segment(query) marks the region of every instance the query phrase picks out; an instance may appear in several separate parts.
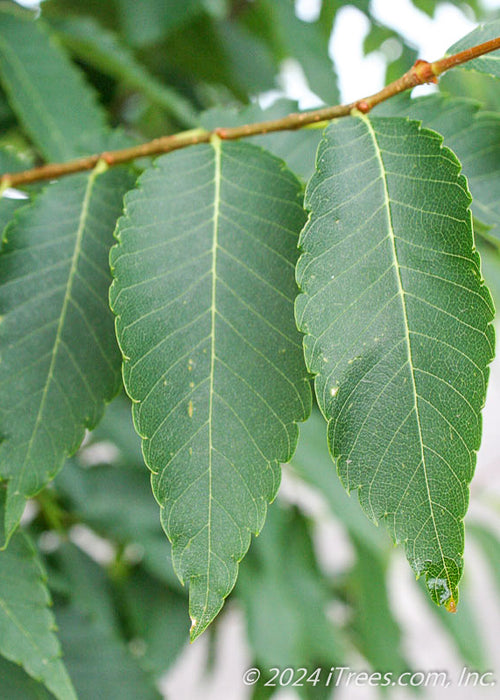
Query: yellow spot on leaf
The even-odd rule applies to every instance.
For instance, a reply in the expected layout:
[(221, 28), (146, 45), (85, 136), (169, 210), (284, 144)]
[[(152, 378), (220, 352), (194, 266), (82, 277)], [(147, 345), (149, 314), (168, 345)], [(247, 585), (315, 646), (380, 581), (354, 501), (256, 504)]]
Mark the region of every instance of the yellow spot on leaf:
[(457, 608), (456, 607), (456, 603), (455, 601), (452, 597), (445, 605), (446, 610), (451, 613), (456, 613)]

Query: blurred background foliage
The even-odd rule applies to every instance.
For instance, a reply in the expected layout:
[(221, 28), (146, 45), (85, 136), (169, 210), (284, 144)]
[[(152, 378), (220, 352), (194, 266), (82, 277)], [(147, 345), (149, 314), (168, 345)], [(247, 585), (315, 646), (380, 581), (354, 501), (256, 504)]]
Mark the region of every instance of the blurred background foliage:
[[(143, 140), (197, 126), (231, 125), (281, 116), (299, 108), (286, 91), (291, 75), (297, 75), (319, 104), (340, 101), (331, 36), (340, 12), (353, 5), (368, 23), (362, 48), (366, 56), (374, 53), (384, 60), (387, 82), (399, 76), (415, 62), (418, 50), (403, 34), (379, 21), (369, 0), (311, 2), (313, 12), (304, 20), (304, 1), (278, 0), (45, 0), (39, 9), (58, 43), (73, 57), (109, 111), (111, 123), (122, 126), (132, 140)], [(321, 669), (345, 665), (384, 672), (414, 669), (416, 662), (401, 600), (410, 600), (427, 615), (429, 642), (445, 639), (458, 664), (483, 669), (492, 667), (477, 594), (467, 572), (458, 613), (452, 616), (430, 605), (419, 584), (407, 579), (407, 598), (398, 595), (398, 556), (385, 532), (373, 526), (342, 488), (326, 448), (324, 422), (317, 411), (301, 429), (298, 449), (291, 465), (285, 465), (282, 493), (271, 507), (265, 527), (241, 565), (239, 581), (224, 612), (200, 642), (204, 654), (192, 657), (202, 679), (235, 662), (232, 656), (221, 655), (221, 637), (228, 634), (225, 618), (234, 619), (246, 666)], [(171, 690), (172, 698), (193, 697), (176, 678), (176, 667), (189, 668), (187, 597), (172, 570), (169, 552), (130, 415), (129, 401), (122, 394), (109, 406), (104, 419), (49, 488), (30, 504), (25, 522), (44, 554), (67, 666), (82, 700), (149, 700)], [(499, 499), (487, 487), (478, 487), (467, 533), (500, 592)], [(255, 140), (279, 154), (304, 181), (311, 175), (320, 131), (309, 128), (301, 132), (262, 136)], [(490, 111), (500, 111), (500, 84), (492, 78), (459, 69), (444, 78), (439, 88), (449, 94), (473, 98)], [(484, 274), (500, 304), (499, 241), (478, 221), (477, 234)], [(18, 128), (4, 95), (0, 93), (0, 143), (22, 149), (27, 166), (39, 158)], [(7, 699), (49, 696), (19, 670), (9, 669), (20, 677), (15, 685), (0, 692)], [(471, 22), (495, 18), (500, 11), (484, 8), (480, 1), (453, 1)], [(224, 697), (269, 697), (280, 688), (244, 688), (237, 668), (236, 681)], [(306, 684), (285, 697), (329, 697), (333, 690)], [(440, 4), (435, 0), (413, 0), (416, 8), (432, 17)], [(212, 697), (208, 691), (197, 690), (197, 698)]]

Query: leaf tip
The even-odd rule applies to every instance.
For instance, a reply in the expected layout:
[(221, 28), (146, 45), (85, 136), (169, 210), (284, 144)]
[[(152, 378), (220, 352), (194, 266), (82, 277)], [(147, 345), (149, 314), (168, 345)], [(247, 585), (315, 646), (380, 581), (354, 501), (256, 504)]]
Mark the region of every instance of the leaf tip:
[(457, 611), (457, 607), (455, 599), (452, 596), (445, 604), (445, 609), (450, 613), (456, 613)]
[(196, 618), (191, 618), (190, 637), (190, 643), (192, 643), (202, 634), (206, 627), (201, 626)]

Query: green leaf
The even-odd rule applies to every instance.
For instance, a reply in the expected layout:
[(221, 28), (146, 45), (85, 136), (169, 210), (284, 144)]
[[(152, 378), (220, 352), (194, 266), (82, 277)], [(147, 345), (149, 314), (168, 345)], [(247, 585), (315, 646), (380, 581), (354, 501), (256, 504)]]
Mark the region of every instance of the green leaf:
[(0, 148), (0, 174), (18, 172), (33, 166), (33, 163), (23, 155), (18, 153), (12, 146), (4, 146)]
[[(453, 45), (447, 51), (447, 55), (451, 55), (498, 37), (500, 34), (500, 20), (496, 20), (485, 24), (480, 24), (472, 31)], [(498, 78), (500, 75), (500, 50), (497, 50), (467, 62), (461, 67), (465, 70), (473, 70), (488, 74)]]
[[(157, 505), (152, 493), (149, 472), (145, 470), (141, 447), (141, 441), (134, 429), (131, 417), (130, 400), (121, 394), (107, 408), (103, 418), (77, 455), (66, 463), (56, 480), (56, 491), (62, 494), (65, 504), (76, 516), (105, 538), (114, 541), (122, 550), (131, 543), (140, 559), (142, 567), (161, 582), (178, 591), (184, 592), (174, 573), (171, 560), (170, 546), (161, 527)], [(108, 449), (111, 445), (118, 450), (114, 453), (107, 452), (113, 458), (88, 468), (88, 454), (97, 451), (104, 444)]]
[[(180, 585), (174, 574), (170, 559), (170, 547), (162, 531), (157, 507), (151, 492), (150, 481), (142, 459), (140, 464), (128, 469), (125, 465), (116, 466), (106, 465), (94, 466), (91, 470), (77, 466), (78, 456), (64, 467), (57, 480), (57, 488), (64, 496), (77, 516), (101, 535), (114, 541), (122, 547), (128, 544), (137, 545), (142, 555), (142, 564), (150, 573), (173, 587)], [(114, 498), (108, 497), (111, 492)]]
[(486, 560), (491, 570), (498, 589), (500, 590), (500, 540), (497, 534), (489, 528), (479, 523), (475, 523), (468, 526), (468, 530), (473, 537), (482, 549)]
[(473, 198), (472, 205), (472, 213), (481, 221), (492, 228), (489, 234), (500, 238), (500, 114), (481, 110), (480, 105), (474, 101), (435, 94), (415, 99), (402, 96), (398, 99), (389, 101), (376, 113), (386, 115), (402, 115), (421, 120), (425, 126), (439, 132), (444, 138), (446, 145), (451, 148), (460, 160)]
[(47, 566), (49, 574), (49, 585), (53, 588), (54, 575), (56, 572), (59, 589), (54, 590), (54, 594), (65, 595), (70, 603), (108, 629), (118, 629), (118, 623), (115, 611), (110, 582), (105, 570), (87, 554), (74, 544), (64, 540), (51, 555)]
[[(144, 477), (143, 481), (148, 483), (149, 492), (149, 473), (144, 471), (144, 462), (141, 447), (141, 440), (134, 428), (131, 413), (131, 403), (128, 397), (122, 391), (107, 408), (102, 420), (89, 436), (89, 446), (99, 441), (110, 442), (117, 448), (118, 454), (110, 461), (104, 459), (103, 464), (112, 464), (117, 466), (140, 471)], [(150, 491), (147, 496), (149, 504), (152, 497)]]
[(116, 220), (121, 212), (123, 194), (131, 185), (130, 174), (120, 169), (100, 174), (100, 166), (89, 175), (77, 175), (48, 186), (32, 204), (20, 210), (14, 224), (8, 227), (0, 262), (0, 312), (3, 317), (0, 327), (1, 362), (0, 369), (0, 477), (8, 482), (5, 528), (7, 539), (16, 527), (23, 511), (25, 499), (39, 492), (60, 469), (66, 456), (77, 450), (86, 429), (95, 426), (102, 414), (105, 402), (111, 400), (119, 385), (120, 359), (113, 332), (113, 320), (107, 304), (109, 273), (108, 253)]
[(144, 94), (151, 102), (158, 105), (183, 125), (192, 126), (195, 122), (195, 113), (189, 102), (177, 92), (154, 77), (136, 59), (131, 51), (122, 43), (117, 35), (103, 28), (92, 18), (61, 18), (52, 21), (52, 25), (68, 50), (90, 65)]
[(250, 144), (214, 141), (159, 158), (155, 167), (140, 177), (139, 188), (126, 197), (126, 216), (120, 220), (117, 231), (119, 243), (112, 251), (111, 262), (115, 279), (111, 289), (111, 305), (117, 316), (116, 330), (124, 358), (124, 383), (134, 403), (134, 423), (143, 440), (144, 457), (153, 474), (153, 489), (161, 508), (162, 523), (173, 545), (173, 563), (180, 580), (189, 583), (193, 639), (199, 635), (217, 614), (236, 581), (238, 564), (249, 546), (251, 532), (257, 533), (263, 526), (268, 502), (274, 498), (279, 482), (279, 463), (290, 459), (299, 433), (295, 422), (306, 418), (310, 410), (310, 389), (292, 312), (296, 289), (294, 278), (297, 237), (304, 220), (299, 183), (278, 159)]
[(60, 590), (55, 602), (55, 611), (66, 664), (74, 683), (80, 700), (93, 700), (97, 698), (116, 700), (156, 699), (160, 697), (154, 688), (152, 677), (141, 669), (137, 659), (132, 656), (122, 635), (109, 578), (103, 568), (73, 544), (63, 543), (52, 556), (52, 564), (58, 574), (58, 581)]
[(273, 5), (264, 0), (256, 3), (248, 3), (240, 6), (240, 11), (233, 15), (233, 19), (237, 19), (239, 23), (243, 25), (254, 35), (263, 40), (268, 47), (275, 61), (278, 66), (287, 57), (286, 50), (280, 36), (280, 29), (275, 17)]
[(269, 512), (268, 521), (262, 535), (253, 542), (250, 552), (242, 567), (236, 591), (245, 608), (249, 642), (257, 664), (266, 669), (275, 666), (282, 668), (291, 667), (307, 667), (312, 670), (319, 665), (329, 667), (343, 660), (345, 653), (342, 633), (336, 629), (326, 614), (331, 598), (327, 581), (318, 569), (309, 527), (303, 515), (295, 509), (285, 508), (278, 503)]
[(332, 465), (325, 439), (326, 435), (326, 428), (320, 413), (315, 409), (308, 420), (301, 426), (299, 439), (296, 451), (291, 463), (294, 472), (317, 490), (328, 503), (331, 509), (332, 515), (338, 518), (346, 529), (353, 540), (363, 542), (373, 555), (377, 553), (380, 558), (385, 558), (389, 539), (385, 533), (378, 529), (373, 528), (361, 511), (354, 499), (348, 497), (338, 480), (332, 478)]
[[(337, 12), (340, 8), (338, 3), (333, 3), (328, 0), (322, 0), (320, 14), (318, 20), (318, 27), (325, 37), (329, 40), (331, 36)], [(368, 12), (368, 0), (366, 3), (366, 12)], [(353, 2), (353, 3), (348, 2), (347, 4), (351, 4), (355, 5), (360, 3)], [(343, 5), (344, 1), (340, 4)]]
[[(441, 4), (440, 0), (412, 0), (415, 6), (430, 16), (434, 18), (436, 9)], [(451, 4), (455, 5), (461, 9), (466, 7), (469, 12), (472, 10), (476, 16), (480, 15), (482, 9), (476, 0), (451, 0)]]
[(485, 73), (479, 73), (476, 71), (468, 71), (457, 68), (449, 71), (440, 77), (439, 84), (440, 90), (444, 93), (476, 100), (482, 105), (483, 109), (495, 111), (500, 111), (500, 93), (498, 79)]
[(85, 83), (80, 71), (73, 66), (62, 50), (54, 42), (42, 21), (32, 19), (33, 15), (2, 5), (0, 9), (0, 78), (15, 112), (40, 151), (47, 160), (67, 160), (89, 152), (100, 152), (106, 149), (109, 136), (104, 111), (98, 106), (93, 92)]
[(0, 241), (6, 227), (13, 218), (16, 211), (22, 206), (27, 204), (27, 199), (12, 199), (4, 196), (0, 200)]
[(209, 15), (201, 15), (169, 37), (164, 48), (168, 63), (183, 80), (198, 81), (214, 86), (226, 86), (240, 101), (247, 102), (250, 95), (276, 88), (275, 77), (279, 68), (270, 51), (260, 36), (253, 35), (244, 25), (226, 21), (215, 22)]
[(40, 5), (40, 9), (43, 17), (59, 17), (63, 16), (94, 17), (100, 24), (109, 28), (115, 28), (118, 23), (117, 2), (102, 2), (102, 0), (44, 0)]
[(500, 308), (500, 241), (496, 238), (492, 243), (488, 238), (486, 241), (482, 235), (478, 236), (476, 231), (477, 245), (481, 258), (481, 263), (482, 273), (484, 276), (492, 295), (496, 308)]
[(354, 499), (348, 497), (338, 480), (332, 478), (332, 463), (325, 440), (326, 434), (325, 423), (318, 411), (314, 410), (311, 416), (301, 428), (297, 449), (291, 465), (295, 473), (308, 483), (314, 486), (330, 505), (332, 514), (348, 532), (357, 557), (356, 564), (347, 579), (345, 589), (347, 600), (352, 608), (351, 626), (354, 632), (355, 641), (365, 657), (375, 669), (402, 670), (405, 665), (399, 648), (400, 640), (400, 631), (389, 605), (386, 583), (387, 565), (390, 552), (390, 541), (386, 532), (373, 527), (360, 510)]
[[(288, 167), (297, 175), (307, 181), (314, 171), (316, 150), (322, 135), (322, 130), (315, 128), (306, 128), (293, 132), (288, 131), (276, 132), (256, 136), (252, 139), (252, 143), (261, 145), (285, 161)], [(213, 108), (204, 112), (200, 115), (200, 123), (205, 129), (212, 130), (221, 126), (225, 127), (240, 126), (255, 122), (282, 118), (293, 112), (298, 112), (297, 103), (291, 100), (281, 99), (265, 110), (261, 109), (257, 104), (252, 104), (242, 109)]]
[(176, 591), (170, 589), (150, 576), (141, 566), (135, 569), (127, 579), (119, 582), (120, 586), (119, 590), (123, 608), (122, 613), (133, 641), (141, 641), (144, 645), (144, 655), (140, 662), (143, 668), (159, 677), (171, 666), (188, 641), (188, 630), (185, 613), (186, 599)]
[(0, 675), (3, 697), (9, 700), (53, 700), (54, 696), (47, 691), (44, 686), (31, 678), (17, 665), (8, 661), (0, 656)]
[(363, 41), (363, 53), (367, 55), (380, 49), (381, 45), (386, 41), (390, 39), (399, 39), (398, 33), (394, 30), (384, 25), (375, 22), (371, 24), (370, 28)]
[(401, 646), (401, 631), (390, 607), (387, 579), (389, 556), (381, 557), (379, 552), (375, 551), (364, 541), (352, 537), (357, 560), (347, 579), (346, 588), (347, 598), (353, 609), (350, 626), (354, 640), (358, 648), (374, 669), (390, 670), (396, 675), (408, 669), (408, 663), (404, 657)]
[[(433, 614), (439, 621), (465, 664), (472, 668), (486, 668), (488, 664), (488, 659), (484, 649), (484, 633), (477, 615), (477, 593), (469, 583), (466, 576), (464, 576), (460, 592), (460, 604), (455, 615), (449, 615), (445, 610), (434, 605), (426, 594), (425, 587), (418, 585), (419, 589), (425, 597)], [(467, 525), (467, 533), (471, 526)]]
[[(272, 45), (280, 47), (282, 56), (296, 59), (303, 70), (310, 88), (318, 96), (327, 103), (332, 104), (338, 103), (339, 97), (337, 86), (337, 78), (332, 60), (328, 52), (329, 36), (325, 35), (321, 22), (306, 22), (299, 19), (296, 14), (293, 0), (259, 0), (261, 2), (250, 4), (247, 10), (248, 14), (264, 12), (268, 15), (270, 28), (275, 36)], [(257, 29), (262, 37), (259, 25)]]
[(200, 12), (201, 6), (200, 0), (184, 0), (180, 2), (176, 0), (143, 0), (139, 3), (134, 0), (117, 0), (119, 11), (119, 20), (126, 38), (129, 43), (136, 46), (144, 46), (158, 41), (163, 37), (178, 29), (192, 17)]
[[(22, 532), (14, 537), (8, 550), (0, 552), (0, 654), (10, 661), (23, 666), (24, 670), (33, 678), (42, 682), (60, 700), (76, 700), (76, 696), (61, 658), (61, 649), (54, 631), (55, 627), (53, 616), (49, 609), (51, 602), (45, 579), (46, 575), (31, 543)], [(0, 520), (3, 520), (5, 493), (4, 489), (0, 488)], [(4, 686), (1, 693), (6, 697)]]
[(402, 48), (401, 55), (388, 63), (385, 76), (385, 84), (388, 84), (393, 81), (396, 80), (413, 66), (418, 57), (418, 51), (410, 47), (403, 43)]
[[(67, 666), (70, 672), (77, 690), (79, 700), (94, 700), (99, 697), (108, 700), (158, 700), (162, 697), (122, 644), (110, 630), (74, 606), (56, 607), (56, 617)], [(63, 700), (69, 700), (66, 695)]]
[(297, 278), (302, 291), (295, 308), (299, 326), (307, 334), (304, 342), (306, 363), (315, 377), (316, 398), (327, 421), (330, 450), (346, 490), (357, 489), (361, 505), (371, 520), (384, 522), (397, 542), (403, 542), (408, 560), (418, 577), (424, 573), (432, 600), (453, 610), (457, 600), (457, 586), (462, 572), (463, 522), (481, 434), (481, 414), (494, 342), (492, 298), (481, 280), (478, 252), (474, 252), (468, 190), (457, 159), (435, 132), (420, 128), (418, 123), (396, 118), (372, 118), (362, 115), (331, 124), (318, 150), (317, 171), (307, 187), (307, 206), (312, 213), (299, 241), (304, 251), (298, 263)]
[[(0, 147), (0, 174), (7, 173), (12, 173), (20, 171), (30, 167), (31, 163), (17, 154), (12, 148)], [(0, 250), (2, 245), (3, 233), (7, 225), (13, 218), (15, 212), (19, 207), (27, 204), (29, 200), (25, 198), (21, 199), (10, 198), (3, 194), (0, 198)]]
[[(381, 51), (387, 60), (387, 64), (385, 78), (385, 85), (397, 79), (408, 70), (411, 68), (418, 56), (418, 51), (406, 42), (406, 40), (397, 32), (384, 25), (380, 24), (370, 15), (371, 23), (370, 31), (366, 36), (363, 42), (363, 50), (366, 56), (375, 51)], [(394, 47), (399, 47), (399, 53), (394, 51)]]

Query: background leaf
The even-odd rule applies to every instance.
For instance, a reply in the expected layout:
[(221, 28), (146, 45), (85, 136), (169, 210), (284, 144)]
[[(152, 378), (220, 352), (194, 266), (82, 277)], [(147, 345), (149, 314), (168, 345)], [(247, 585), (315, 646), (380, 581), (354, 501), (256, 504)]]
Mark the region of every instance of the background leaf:
[(312, 213), (299, 241), (304, 251), (298, 263), (297, 278), (302, 291), (295, 306), (299, 327), (307, 333), (304, 343), (307, 366), (314, 375), (317, 400), (328, 422), (328, 439), (331, 453), (347, 491), (356, 488), (363, 508), (375, 522), (383, 520), (396, 541), (404, 543), (407, 556), (417, 576), (425, 573), (428, 589), (434, 601), (454, 609), (462, 569), (463, 521), (468, 501), (467, 487), (472, 477), (481, 435), (481, 415), (494, 339), (492, 326), (493, 308), (490, 294), (481, 280), (478, 256), (473, 247), (469, 193), (455, 156), (442, 146), (440, 136), (404, 119), (357, 117), (334, 122), (326, 131), (317, 156), (317, 171), (308, 185), (307, 206)]
[[(248, 23), (251, 19), (251, 15), (260, 12), (264, 14), (267, 27), (267, 37), (278, 51), (278, 58), (292, 57), (298, 61), (306, 77), (310, 89), (327, 104), (336, 104), (339, 100), (336, 75), (333, 63), (328, 52), (329, 37), (324, 32), (320, 22), (307, 22), (300, 20), (295, 11), (295, 3), (291, 0), (258, 0), (247, 4), (242, 14), (243, 19)], [(258, 35), (262, 36), (262, 22), (257, 24)], [(246, 12), (250, 17), (246, 17)]]
[(31, 13), (22, 12), (15, 6), (2, 5), (0, 9), (0, 77), (13, 108), (37, 147), (47, 160), (62, 161), (90, 152), (100, 152), (106, 149), (110, 133), (107, 127), (105, 113), (98, 105), (92, 90), (85, 83), (81, 74), (72, 64), (60, 48), (55, 45), (42, 22), (34, 19)]
[[(14, 173), (29, 168), (31, 164), (28, 159), (22, 158), (11, 148), (0, 148), (0, 174), (7, 173)], [(8, 197), (4, 194), (0, 198), (0, 250), (2, 242), (4, 229), (12, 219), (15, 212), (19, 207), (27, 204), (28, 199), (16, 199)]]
[(119, 22), (119, 15), (117, 3), (115, 1), (102, 3), (102, 0), (43, 0), (41, 7), (42, 15), (59, 16), (64, 15), (78, 17), (94, 17), (104, 26), (108, 28), (116, 28)]
[(16, 211), (22, 206), (27, 204), (27, 199), (13, 199), (5, 197), (0, 198), (0, 238), (3, 234), (6, 227), (12, 220)]
[(309, 525), (299, 511), (278, 503), (270, 509), (265, 530), (252, 544), (251, 550), (241, 572), (237, 587), (238, 594), (246, 608), (249, 639), (257, 664), (267, 669), (274, 666), (297, 668), (303, 666), (313, 669), (319, 665), (330, 666), (345, 656), (342, 635), (328, 618), (327, 611), (331, 596), (327, 582), (317, 567)]
[[(169, 36), (164, 45), (165, 54), (168, 58), (170, 68), (184, 80), (189, 76), (199, 83), (204, 83), (216, 87), (225, 86), (239, 101), (248, 102), (250, 96), (276, 87), (277, 66), (271, 51), (262, 38), (251, 33), (244, 24), (227, 20), (217, 21), (206, 13), (195, 17), (191, 22)], [(226, 90), (225, 94), (226, 102), (228, 96)]]
[[(54, 631), (55, 627), (53, 616), (49, 609), (51, 602), (45, 579), (45, 575), (32, 544), (24, 534), (20, 533), (14, 537), (8, 550), (0, 552), (0, 654), (12, 662), (22, 665), (26, 672), (35, 679), (42, 681), (58, 700), (76, 700), (76, 696), (61, 658), (61, 649)], [(0, 518), (3, 522), (5, 495), (5, 490), (0, 488)], [(2, 693), (6, 692), (2, 680)], [(30, 685), (26, 680), (25, 685)]]
[(162, 522), (173, 545), (173, 562), (181, 581), (189, 582), (193, 639), (203, 631), (220, 609), (236, 580), (237, 566), (249, 546), (251, 532), (258, 532), (263, 525), (268, 501), (274, 499), (279, 481), (279, 462), (287, 460), (293, 452), (298, 433), (295, 423), (309, 415), (310, 393), (293, 316), (295, 285), (293, 277), (298, 232), (304, 221), (299, 183), (276, 158), (249, 144), (214, 142), (162, 157), (140, 180), (138, 189), (126, 197), (126, 216), (120, 220), (117, 233), (120, 244), (113, 249), (111, 258), (114, 280), (111, 290), (111, 305), (117, 316), (117, 333), (124, 358), (124, 383), (134, 403), (134, 422), (143, 440), (144, 457), (153, 472), (153, 489), (161, 507)]
[(439, 624), (445, 629), (447, 635), (454, 645), (458, 653), (466, 664), (471, 668), (486, 668), (489, 662), (485, 652), (480, 622), (477, 617), (477, 608), (474, 604), (466, 576), (464, 576), (460, 590), (460, 604), (455, 615), (450, 615), (443, 608), (439, 608), (433, 605), (423, 585), (418, 586), (427, 601), (434, 616), (439, 620)]
[[(500, 35), (500, 20), (496, 20), (488, 23), (481, 24), (468, 34), (450, 47), (447, 52), (447, 55), (454, 54), (471, 47), (487, 41), (496, 38)], [(463, 64), (462, 68), (465, 70), (474, 70), (488, 74), (496, 77), (500, 77), (500, 50), (497, 50)]]
[(454, 69), (446, 73), (441, 77), (439, 82), (440, 88), (443, 93), (476, 100), (482, 105), (483, 109), (496, 111), (500, 111), (500, 93), (498, 79), (488, 74), (458, 69)]
[(46, 690), (44, 686), (33, 679), (24, 672), (22, 668), (0, 656), (0, 676), (2, 684), (2, 692), (7, 699), (12, 700), (53, 700), (54, 696)]
[(379, 558), (385, 559), (389, 540), (388, 536), (381, 529), (375, 529), (360, 510), (355, 500), (347, 496), (345, 491), (333, 472), (333, 467), (326, 443), (327, 430), (323, 419), (317, 409), (312, 412), (309, 419), (301, 426), (299, 442), (291, 463), (293, 471), (305, 482), (313, 486), (326, 500), (334, 516), (340, 520), (354, 542), (363, 542), (372, 555), (377, 554)]
[(478, 523), (475, 523), (470, 526), (470, 533), (481, 547), (491, 569), (498, 588), (500, 591), (500, 540), (497, 535), (493, 530), (486, 526)]
[(149, 574), (143, 567), (137, 567), (126, 580), (119, 582), (119, 589), (123, 616), (133, 643), (139, 640), (144, 646), (144, 657), (141, 665), (148, 671), (159, 677), (171, 666), (188, 641), (188, 627), (185, 614), (186, 597), (167, 587)]
[(0, 311), (4, 317), (0, 329), (1, 358), (0, 375), (0, 477), (8, 482), (5, 524), (7, 539), (17, 525), (24, 508), (25, 499), (39, 492), (61, 467), (65, 458), (79, 447), (85, 429), (94, 427), (102, 414), (105, 404), (116, 393), (120, 379), (120, 359), (114, 336), (112, 317), (106, 302), (109, 280), (108, 252), (115, 222), (122, 209), (122, 196), (132, 183), (129, 173), (119, 169), (100, 174), (97, 168), (89, 175), (77, 175), (48, 186), (32, 205), (22, 209), (13, 225), (8, 228), (0, 261)]
[(408, 667), (401, 649), (401, 632), (391, 609), (387, 587), (387, 573), (392, 547), (387, 533), (372, 526), (360, 509), (358, 503), (347, 495), (335, 475), (325, 439), (327, 430), (319, 411), (314, 410), (311, 416), (301, 428), (298, 446), (291, 465), (295, 474), (314, 487), (328, 503), (333, 517), (346, 529), (353, 548), (354, 566), (336, 582), (338, 595), (351, 611), (348, 621), (348, 635), (373, 668), (400, 672)]
[(133, 657), (121, 634), (120, 622), (117, 618), (110, 582), (103, 569), (87, 555), (74, 545), (66, 542), (61, 544), (51, 559), (52, 566), (57, 573), (59, 592), (55, 599), (55, 612), (66, 663), (80, 700), (93, 700), (101, 696), (111, 700), (160, 699), (160, 695), (154, 686), (152, 677), (141, 669), (138, 659)]
[(374, 669), (390, 670), (396, 675), (408, 669), (409, 665), (403, 654), (401, 641), (401, 631), (389, 605), (389, 594), (387, 588), (387, 571), (389, 559), (389, 551), (383, 559), (378, 551), (374, 551), (362, 540), (353, 537), (356, 555), (356, 563), (348, 575), (345, 587), (347, 597), (355, 611), (350, 621), (351, 633), (358, 648)]
[(103, 28), (93, 18), (72, 18), (62, 17), (53, 19), (51, 23), (66, 46), (68, 50), (84, 61), (125, 84), (141, 92), (154, 103), (159, 105), (179, 123), (185, 126), (192, 126), (195, 122), (195, 113), (189, 102), (177, 92), (154, 77), (138, 62), (133, 54), (117, 35)]
[(125, 37), (132, 45), (141, 46), (157, 42), (163, 37), (178, 29), (192, 17), (200, 12), (202, 7), (200, 0), (185, 0), (181, 3), (176, 0), (144, 0), (140, 3), (130, 0), (117, 0), (117, 5), (120, 11), (118, 15)]
[[(141, 553), (141, 564), (144, 569), (164, 583), (178, 591), (183, 591), (172, 567), (169, 544), (161, 527), (157, 504), (151, 492), (149, 473), (144, 467), (139, 438), (133, 429), (129, 402), (119, 397), (107, 409), (104, 417), (84, 448), (69, 462), (57, 477), (56, 486), (62, 497), (64, 507), (101, 536), (114, 542), (120, 548), (124, 549), (129, 545)], [(110, 445), (121, 450), (112, 463), (104, 461), (88, 468), (88, 453), (92, 454), (103, 447), (109, 450)]]
[(123, 646), (119, 645), (109, 631), (98, 624), (76, 608), (70, 606), (56, 609), (57, 622), (68, 668), (72, 676), (80, 700), (93, 700), (98, 697), (105, 697), (110, 700), (134, 700), (139, 697), (145, 700), (159, 700), (163, 696), (150, 684), (146, 684), (139, 668), (135, 666)]
[(481, 256), (481, 265), (483, 273), (491, 291), (496, 308), (499, 308), (500, 302), (500, 244), (496, 238), (492, 241), (485, 239), (484, 235), (476, 237), (477, 246)]

